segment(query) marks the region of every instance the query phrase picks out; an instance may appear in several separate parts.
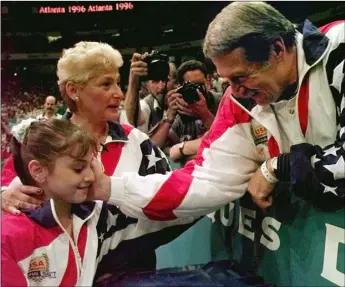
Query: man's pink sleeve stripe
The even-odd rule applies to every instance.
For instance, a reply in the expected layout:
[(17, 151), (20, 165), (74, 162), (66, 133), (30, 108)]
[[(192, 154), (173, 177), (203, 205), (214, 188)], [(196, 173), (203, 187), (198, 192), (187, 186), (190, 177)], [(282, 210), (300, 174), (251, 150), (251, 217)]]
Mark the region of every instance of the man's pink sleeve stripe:
[[(154, 197), (143, 209), (144, 214), (151, 220), (170, 220), (177, 219), (173, 211), (180, 205), (188, 192), (193, 180), (192, 174), (197, 163), (200, 167), (204, 160), (202, 153), (205, 148), (209, 148), (211, 144), (219, 138), (227, 129), (240, 122), (247, 122), (250, 118), (248, 114), (244, 113), (239, 107), (232, 102), (229, 96), (232, 90), (228, 89), (223, 98), (218, 110), (217, 115), (211, 128), (207, 135), (205, 135), (198, 152), (196, 160), (187, 163), (183, 169), (173, 171), (171, 175), (158, 191)], [(236, 114), (241, 115), (241, 119), (233, 119)]]

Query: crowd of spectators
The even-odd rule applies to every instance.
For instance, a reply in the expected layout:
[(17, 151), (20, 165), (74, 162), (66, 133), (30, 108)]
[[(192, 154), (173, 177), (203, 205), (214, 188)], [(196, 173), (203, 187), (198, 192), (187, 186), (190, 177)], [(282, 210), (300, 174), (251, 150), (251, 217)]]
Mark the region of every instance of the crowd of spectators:
[[(46, 97), (51, 94), (51, 91), (40, 85), (34, 85), (28, 88), (19, 88), (17, 83), (13, 81), (2, 81), (1, 93), (2, 97), (1, 108), (1, 164), (10, 156), (10, 142), (11, 136), (10, 131), (12, 127), (20, 122), (24, 119), (35, 117), (42, 113), (44, 102)], [(62, 114), (64, 109), (64, 105), (60, 97), (57, 103), (57, 113)]]

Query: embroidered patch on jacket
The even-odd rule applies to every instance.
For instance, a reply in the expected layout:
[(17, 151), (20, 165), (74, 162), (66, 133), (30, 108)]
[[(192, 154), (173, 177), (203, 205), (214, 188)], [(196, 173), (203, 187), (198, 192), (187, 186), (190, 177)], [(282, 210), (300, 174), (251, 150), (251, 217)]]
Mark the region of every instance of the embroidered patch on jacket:
[(251, 131), (255, 145), (266, 144), (268, 139), (267, 136), (267, 129), (256, 121), (252, 121), (251, 127)]
[(56, 272), (50, 272), (49, 269), (49, 259), (46, 253), (42, 253), (42, 256), (35, 257), (30, 260), (28, 275), (28, 279), (34, 281), (34, 282), (39, 283), (45, 279), (48, 278), (56, 278)]

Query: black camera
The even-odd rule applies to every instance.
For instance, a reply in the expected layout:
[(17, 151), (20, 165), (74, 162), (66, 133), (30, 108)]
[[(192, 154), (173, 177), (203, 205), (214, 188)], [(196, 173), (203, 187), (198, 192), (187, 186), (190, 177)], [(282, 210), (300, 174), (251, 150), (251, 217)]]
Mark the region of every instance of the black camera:
[(182, 96), (185, 102), (189, 103), (187, 104), (192, 104), (199, 101), (199, 96), (197, 92), (198, 89), (205, 97), (206, 93), (206, 88), (204, 84), (188, 82), (185, 82), (182, 87), (178, 88), (177, 93), (183, 94), (182, 95)]
[(168, 80), (169, 72), (169, 59), (168, 55), (160, 53), (160, 52), (153, 50), (152, 52), (143, 59), (143, 61), (147, 63), (148, 73), (148, 74), (143, 80), (167, 81)]

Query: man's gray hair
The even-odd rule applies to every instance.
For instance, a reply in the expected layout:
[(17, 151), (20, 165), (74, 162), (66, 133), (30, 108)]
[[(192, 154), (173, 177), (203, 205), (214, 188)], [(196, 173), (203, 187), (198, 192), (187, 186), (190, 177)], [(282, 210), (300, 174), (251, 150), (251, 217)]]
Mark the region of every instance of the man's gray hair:
[[(233, 2), (222, 10), (209, 25), (203, 45), (203, 51), (206, 57), (210, 58), (226, 54), (239, 47), (255, 49), (258, 54), (257, 46), (264, 45), (262, 46), (270, 45), (277, 39), (282, 38), (287, 48), (292, 47), (295, 43), (295, 30), (294, 25), (279, 12), (271, 6), (262, 2)], [(247, 58), (250, 53), (246, 53)], [(262, 55), (264, 59), (267, 56)]]

